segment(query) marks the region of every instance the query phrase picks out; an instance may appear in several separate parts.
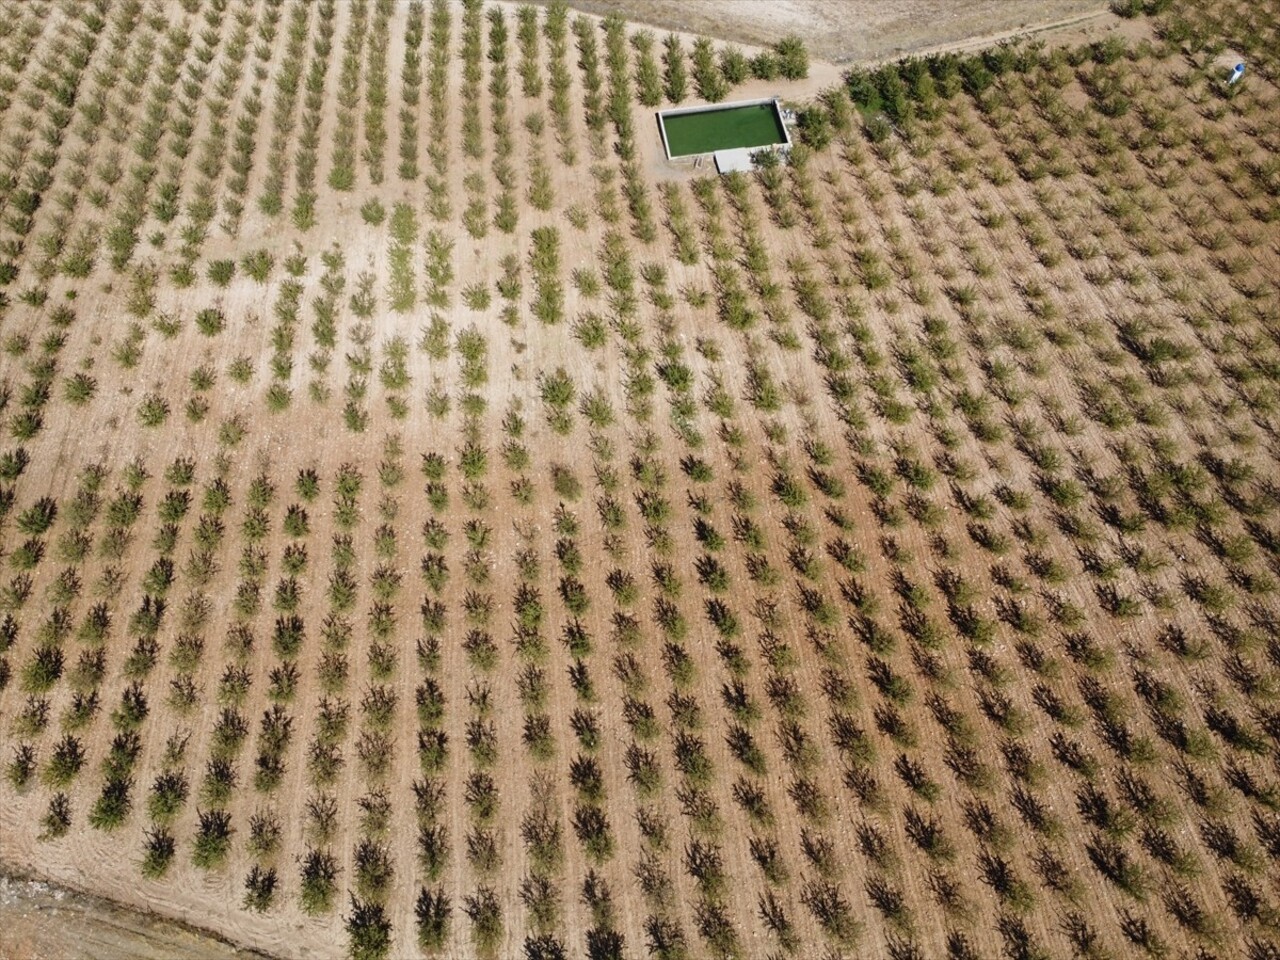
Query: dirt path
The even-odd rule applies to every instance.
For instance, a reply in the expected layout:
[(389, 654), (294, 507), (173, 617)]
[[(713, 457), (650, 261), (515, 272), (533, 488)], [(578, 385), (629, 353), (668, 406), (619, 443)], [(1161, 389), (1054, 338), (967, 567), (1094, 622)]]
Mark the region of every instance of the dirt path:
[(601, 15), (617, 10), (632, 21), (689, 33), (700, 33), (750, 45), (769, 44), (788, 32), (802, 36), (814, 56), (838, 63), (872, 61), (961, 42), (980, 45), (997, 39), (1106, 12), (1106, 0), (897, 0), (893, 4), (874, 0), (570, 0), (573, 8)]
[(209, 935), (185, 925), (121, 907), (109, 901), (71, 891), (43, 882), (0, 873), (0, 958), (7, 960), (167, 960), (180, 956), (192, 960), (224, 960), (265, 957), (260, 953), (237, 949)]
[(1020, 26), (1016, 28), (925, 47), (885, 52), (876, 61), (891, 61), (907, 53), (922, 55), (953, 52), (968, 53), (982, 50), (1011, 40), (1030, 40), (1043, 41), (1054, 48), (1094, 42), (1107, 34), (1119, 33), (1128, 39), (1139, 39), (1151, 36), (1150, 21), (1141, 19), (1125, 20), (1104, 8), (1057, 20)]

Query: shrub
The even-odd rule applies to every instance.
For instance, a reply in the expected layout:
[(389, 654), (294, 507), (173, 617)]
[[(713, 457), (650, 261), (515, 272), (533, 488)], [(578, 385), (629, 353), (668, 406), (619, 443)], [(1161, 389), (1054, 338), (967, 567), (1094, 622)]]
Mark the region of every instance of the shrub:
[(773, 81), (778, 77), (781, 69), (778, 56), (772, 51), (765, 50), (760, 52), (749, 61), (749, 67), (752, 77), (759, 80)]
[(35, 502), (32, 506), (23, 511), (18, 515), (17, 522), (18, 529), (22, 532), (33, 536), (38, 536), (46, 532), (53, 523), (57, 513), (57, 504), (52, 498), (44, 497)]
[(250, 252), (243, 257), (240, 263), (241, 269), (258, 283), (265, 283), (275, 265), (275, 259), (267, 249), (261, 248)]
[(144, 427), (155, 427), (165, 423), (170, 413), (170, 406), (167, 400), (155, 393), (148, 393), (144, 398), (138, 410), (138, 420)]
[(13, 755), (6, 769), (6, 778), (15, 789), (21, 789), (29, 784), (36, 769), (36, 754), (33, 746), (26, 743), (19, 743), (14, 746)]
[(295, 488), (298, 494), (304, 501), (311, 502), (315, 500), (319, 493), (320, 483), (317, 471), (313, 468), (304, 468), (299, 471), (296, 481)]
[(24, 448), (20, 447), (0, 454), (0, 480), (11, 482), (15, 480), (22, 474), (29, 462), (29, 456)]
[(384, 205), (376, 198), (372, 198), (360, 207), (360, 212), (363, 219), (367, 224), (374, 226), (379, 226), (384, 222), (386, 215), (386, 210)]
[(292, 537), (305, 537), (309, 532), (309, 518), (306, 510), (298, 504), (293, 504), (288, 508), (284, 522), (284, 528), (287, 534)]
[(465, 896), (463, 909), (471, 922), (473, 936), (476, 946), (480, 952), (489, 953), (495, 949), (501, 940), (504, 930), (502, 906), (495, 889), (482, 885), (474, 893)]
[(23, 687), (27, 692), (40, 693), (48, 692), (62, 675), (64, 666), (64, 657), (60, 648), (52, 643), (45, 643), (37, 649), (33, 658), (23, 670)]
[(310, 848), (301, 860), (301, 883), (299, 897), (302, 911), (311, 916), (325, 913), (332, 909), (338, 871), (338, 865), (336, 859), (326, 851)]
[(206, 308), (198, 312), (195, 320), (197, 328), (204, 336), (211, 337), (216, 335), (224, 329), (225, 319), (221, 310), (214, 308)]
[(355, 883), (357, 892), (371, 902), (381, 903), (394, 876), (394, 869), (388, 848), (368, 838), (364, 838), (359, 843), (354, 853)]
[(39, 432), (43, 424), (43, 420), (39, 410), (29, 409), (20, 411), (13, 415), (9, 425), (10, 433), (16, 440), (29, 440)]
[(747, 80), (751, 72), (751, 63), (745, 55), (738, 47), (730, 45), (725, 47), (720, 51), (719, 62), (720, 71), (726, 83), (732, 86), (740, 85)]
[[(9, 558), (11, 566), (20, 571), (28, 571), (34, 569), (44, 556), (45, 548), (43, 541), (35, 538), (29, 538), (14, 549)], [(20, 594), (23, 600), (29, 592), (29, 583), (28, 589)]]
[(810, 105), (801, 109), (798, 114), (798, 125), (801, 142), (815, 150), (825, 149), (830, 143), (834, 134), (834, 128), (829, 111), (820, 105)]
[(477, 311), (484, 311), (491, 305), (491, 293), (487, 284), (482, 281), (478, 281), (464, 289), (462, 296), (464, 302), (468, 308)]
[(245, 892), (243, 903), (244, 908), (258, 912), (265, 912), (273, 904), (278, 877), (274, 867), (263, 868), (255, 863), (246, 877), (245, 882)]
[(71, 824), (71, 811), (69, 799), (65, 793), (58, 792), (51, 797), (48, 809), (41, 822), (44, 829), (38, 839), (45, 840), (55, 839), (65, 835), (68, 831)]
[(246, 384), (252, 376), (253, 368), (251, 361), (246, 357), (241, 356), (233, 359), (228, 367), (228, 376), (235, 382), (239, 384)]
[(61, 787), (71, 783), (84, 765), (85, 759), (84, 751), (78, 739), (68, 734), (55, 744), (53, 752), (43, 774), (44, 782), (50, 786)]
[(866, 136), (871, 143), (885, 143), (893, 133), (893, 125), (883, 113), (877, 112), (864, 119), (863, 129)]
[(234, 276), (237, 267), (233, 260), (217, 260), (210, 263), (208, 269), (208, 279), (218, 287), (225, 287), (229, 285)]
[(278, 413), (287, 409), (292, 401), (292, 393), (282, 382), (274, 382), (268, 389), (265, 397), (269, 412)]
[(695, 84), (700, 97), (709, 102), (722, 101), (729, 91), (716, 62), (713, 48), (709, 39), (700, 37), (695, 40), (692, 54)]
[[(540, 379), (540, 393), (543, 401), (549, 409), (548, 417), (559, 432), (567, 432), (567, 427), (570, 416), (569, 409), (576, 396), (576, 389), (572, 380), (564, 367), (557, 367), (553, 373), (543, 375)], [(560, 429), (563, 421), (564, 429)]]
[(164, 771), (155, 778), (147, 805), (147, 810), (152, 819), (164, 824), (174, 818), (185, 803), (189, 792), (189, 785), (185, 774), (178, 770)]
[(144, 856), (141, 866), (141, 873), (148, 879), (158, 879), (166, 873), (172, 861), (176, 847), (173, 835), (164, 826), (156, 829), (146, 831), (144, 842)]
[(807, 78), (809, 71), (809, 59), (807, 50), (802, 39), (796, 35), (792, 34), (781, 39), (773, 48), (777, 59), (778, 71), (784, 79), (797, 80)]
[(123, 823), (131, 809), (131, 799), (130, 795), (133, 780), (125, 775), (117, 774), (108, 778), (90, 811), (89, 818), (90, 824), (97, 829), (109, 831), (115, 829)]
[(451, 911), (451, 903), (448, 894), (441, 888), (434, 889), (422, 887), (415, 905), (415, 915), (417, 923), (418, 945), (425, 951), (434, 951), (441, 948), (448, 936)]
[(198, 811), (199, 828), (194, 843), (192, 858), (193, 864), (201, 869), (212, 869), (222, 865), (225, 861), (230, 849), (230, 841), (233, 831), (230, 814), (224, 810)]
[(348, 956), (353, 960), (382, 960), (391, 954), (391, 924), (384, 907), (379, 903), (359, 899), (352, 894), (351, 901), (351, 913), (345, 922), (349, 941)]

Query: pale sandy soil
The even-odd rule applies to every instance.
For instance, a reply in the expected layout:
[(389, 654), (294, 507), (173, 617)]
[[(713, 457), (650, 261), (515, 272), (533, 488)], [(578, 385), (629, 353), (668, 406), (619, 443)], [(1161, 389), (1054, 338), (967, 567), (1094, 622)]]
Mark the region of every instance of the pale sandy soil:
[[(268, 541), (272, 557), (280, 555), (279, 514), (291, 497), (290, 480), (301, 466), (315, 466), (328, 484), (340, 463), (349, 461), (373, 466), (379, 456), (379, 429), (361, 438), (341, 432), (333, 415), (336, 401), (327, 409), (309, 406), (304, 394), (303, 350), (291, 385), (297, 391), (291, 413), (262, 416), (271, 291), (240, 277), (224, 292), (202, 281), (186, 292), (163, 286), (159, 309), (189, 318), (197, 308), (216, 302), (226, 310), (228, 329), (215, 346), (196, 337), (189, 324), (168, 346), (152, 335), (146, 357), (136, 372), (120, 373), (103, 360), (103, 387), (91, 408), (96, 431), (90, 439), (83, 430), (86, 415), (61, 402), (51, 404), (43, 434), (29, 445), (35, 453), (29, 473), (23, 478), (23, 504), (38, 492), (68, 498), (77, 469), (93, 455), (117, 468), (136, 452), (150, 464), (155, 474), (180, 453), (199, 460), (202, 481), (213, 459), (217, 423), (239, 413), (253, 426), (249, 438), (236, 454), (229, 478), (236, 498), (227, 522), (236, 530), (241, 518), (247, 480), (261, 469), (278, 480), (279, 494), (274, 509), (277, 533)], [(133, 906), (142, 906), (212, 927), (236, 942), (250, 943), (279, 956), (326, 957), (342, 954), (344, 908), (321, 919), (305, 919), (297, 905), (297, 875), (292, 858), (303, 847), (298, 801), (307, 791), (301, 752), (311, 738), (318, 652), (310, 644), (302, 657), (295, 743), (285, 784), (274, 799), (255, 795), (248, 787), (232, 803), (238, 833), (225, 869), (198, 873), (189, 861), (195, 803), (189, 804), (175, 827), (183, 847), (171, 873), (162, 881), (143, 881), (138, 872), (143, 830), (148, 825), (140, 810), (114, 834), (87, 829), (83, 816), (99, 783), (98, 760), (106, 753), (107, 723), (99, 721), (89, 744), (91, 767), (73, 790), (77, 826), (66, 838), (44, 844), (35, 838), (49, 791), (34, 788), (21, 795), (0, 786), (0, 855), (66, 885), (79, 883)], [(822, 210), (839, 193), (856, 215), (834, 241), (830, 260), (833, 281), (857, 251), (873, 250), (882, 262), (892, 262), (905, 243), (915, 263), (938, 261), (959, 279), (977, 277), (960, 253), (980, 236), (982, 244), (973, 243), (974, 257), (991, 247), (1000, 269), (986, 271), (984, 290), (1000, 311), (1016, 316), (1027, 281), (1062, 283), (1062, 307), (1084, 317), (1109, 316), (1129, 305), (1120, 284), (1095, 289), (1070, 261), (1056, 274), (1044, 272), (1014, 225), (1018, 212), (1037, 202), (1032, 186), (1014, 178), (1005, 189), (962, 183), (976, 176), (957, 174), (950, 195), (924, 196), (909, 206), (897, 193), (909, 180), (952, 180), (937, 152), (931, 158), (900, 157), (895, 165), (874, 156), (857, 171), (834, 149), (816, 161)], [(541, 425), (534, 377), (561, 364), (571, 368), (580, 390), (599, 388), (606, 397), (621, 398), (624, 367), (614, 345), (595, 355), (586, 354), (571, 337), (568, 324), (541, 329), (527, 316), (513, 329), (499, 326), (493, 312), (466, 311), (455, 293), (477, 280), (494, 281), (498, 262), (508, 252), (523, 253), (532, 227), (561, 222), (569, 205), (587, 207), (598, 203), (590, 168), (607, 158), (605, 150), (593, 157), (583, 125), (581, 103), (573, 104), (578, 164), (571, 168), (552, 160), (556, 207), (544, 213), (521, 209), (520, 229), (514, 236), (492, 231), (483, 239), (472, 239), (457, 226), (462, 199), (455, 201), (454, 218), (441, 229), (456, 240), (457, 277), (453, 283), (456, 330), (473, 321), (489, 333), (489, 427), (498, 436), (496, 422), (510, 397), (524, 400), (540, 483), (550, 461), (572, 464), (584, 478), (587, 474), (581, 431), (573, 439), (552, 435)], [(78, 900), (36, 887), (20, 888), (7, 913), (4, 888), (0, 887), (0, 957), (228, 956), (219, 946), (170, 938), (188, 935), (164, 929), (152, 951), (150, 927), (137, 939), (110, 931), (139, 929), (144, 921), (108, 911), (106, 918), (85, 915), (67, 902)], [(312, 265), (305, 300), (313, 299), (318, 252), (340, 240), (346, 254), (349, 283), (359, 269), (387, 276), (387, 227), (371, 228), (362, 224), (357, 207), (368, 197), (419, 199), (417, 192), (393, 180), (372, 188), (362, 177), (355, 192), (339, 196), (321, 187), (320, 227), (301, 235), (283, 220), (268, 220), (252, 207), (246, 213), (239, 239), (217, 235), (204, 247), (208, 258), (236, 256), (263, 243), (282, 251), (296, 239), (306, 244)], [(959, 41), (963, 10), (1004, 14), (1006, 19), (981, 20), (982, 35), (1019, 27), (1016, 8), (1049, 16), (1055, 9), (1099, 7), (1100, 3), (903, 1), (885, 15), (887, 3), (798, 1), (758, 4), (753, 0), (686, 2), (680, 8), (719, 12), (771, 9), (776, 30), (793, 29), (785, 18), (788, 10), (821, 9), (845, 12), (844, 20), (857, 20), (847, 11), (863, 9), (893, 42), (930, 45)], [(412, 955), (413, 903), (418, 883), (412, 810), (404, 801), (417, 769), (411, 742), (413, 603), (404, 604), (406, 622), (397, 639), (404, 644), (404, 662), (394, 681), (403, 733), (386, 783), (399, 802), (389, 841), (398, 875), (388, 906), (396, 937), (393, 957)], [(502, 811), (494, 825), (505, 852), (504, 869), (492, 881), (509, 912), (506, 936), (497, 957), (519, 956), (524, 926), (516, 885), (527, 866), (518, 835), (520, 816), (528, 807), (533, 767), (520, 745), (519, 710), (499, 711), (497, 739), (504, 745)], [(617, 832), (618, 856), (600, 869), (617, 893), (618, 927), (627, 934), (628, 955), (640, 955), (645, 907), (632, 877), (641, 845), (634, 816), (630, 815), (634, 798), (619, 754), (627, 741), (616, 715), (606, 719), (609, 748), (602, 752), (601, 764)], [(551, 499), (547, 490), (533, 508), (515, 508), (505, 499), (494, 509), (493, 559), (490, 561), (495, 596), (501, 597), (515, 577), (515, 547), (531, 544), (543, 559), (542, 595), (553, 598), (555, 533), (548, 521)], [(287, 821), (281, 868), (282, 897), (267, 916), (247, 912), (241, 907), (242, 881), (250, 862), (244, 839), (246, 818), (261, 805), (276, 805)], [(157, 692), (134, 803), (139, 806), (167, 734), (180, 727), (195, 727), (190, 749), (190, 774), (196, 778), (206, 753), (215, 710), (213, 684), (225, 655), (211, 630), (205, 677), (208, 678), (200, 715), (177, 717)], [(674, 329), (702, 383), (722, 369), (734, 397), (747, 395), (743, 373), (750, 359), (747, 343), (716, 328), (712, 318), (681, 307)], [(725, 893), (728, 913), (742, 920), (743, 954), (749, 960), (764, 956), (752, 879), (757, 879), (745, 849), (743, 816), (723, 797), (727, 817), (725, 868), (733, 892)], [(228, 358), (215, 350), (262, 357), (251, 385), (235, 386), (224, 377), (219, 381), (214, 410), (204, 425), (181, 424), (176, 406), (185, 394), (186, 373), (207, 358), (222, 370)], [(468, 769), (466, 754), (459, 746), (452, 753), (442, 777), (450, 793), (444, 806), (455, 852), (441, 882), (454, 895), (454, 904), (479, 881), (460, 846), (469, 828), (460, 786)], [(837, 851), (849, 851), (850, 892), (871, 928), (864, 951), (851, 955), (882, 956), (878, 952), (879, 923), (860, 893), (852, 800), (840, 795), (834, 802), (827, 830)], [(465, 689), (472, 677), (460, 644), (448, 643), (440, 670), (451, 696), (446, 731), (452, 744), (464, 744), (464, 721), (468, 718)], [(351, 855), (358, 815), (356, 801), (365, 786), (353, 761), (334, 791), (341, 810), (336, 844), (344, 885), (351, 876)], [(398, 429), (404, 430), (410, 470), (419, 451), (456, 449), (457, 423), (429, 421), (419, 402)], [(884, 293), (867, 307), (877, 337), (887, 343), (922, 323), (923, 304), (913, 305), (895, 293)], [(709, 706), (718, 703), (724, 668), (716, 660), (709, 627), (696, 628), (689, 652), (695, 660), (698, 697)], [(811, 432), (837, 437), (842, 427), (824, 403), (797, 400), (794, 408), (770, 419), (799, 436)], [(563, 272), (592, 265), (606, 229), (598, 218), (581, 230), (561, 224)], [(776, 278), (783, 277), (782, 265), (811, 255), (814, 250), (805, 227), (784, 229), (769, 222), (761, 230), (772, 252)], [(811, 358), (804, 350), (792, 354), (766, 350), (765, 358), (797, 398), (821, 380)], [(323, 549), (333, 531), (326, 499), (314, 508), (313, 547), (317, 550), (307, 577), (308, 601), (320, 606), (328, 562)], [(569, 744), (567, 714), (574, 698), (566, 679), (566, 655), (556, 645), (549, 671), (549, 708), (563, 745)], [(148, 385), (175, 401), (175, 418), (164, 433), (147, 434), (135, 426), (138, 395)], [(151, 505), (163, 487), (154, 475), (147, 488), (148, 513), (124, 562), (132, 585), (140, 580), (154, 554), (149, 549), (156, 523)], [(428, 515), (419, 483), (410, 481), (399, 517), (406, 534), (402, 556), (411, 580), (417, 529)], [(230, 616), (229, 602), (236, 584), (237, 533), (221, 548), (221, 570), (207, 590), (217, 604), (214, 617)], [(410, 362), (415, 402), (437, 376), (446, 384), (457, 384), (457, 359), (429, 360), (422, 352), (413, 353)], [(680, 870), (678, 849), (672, 855), (672, 913), (692, 932), (696, 885)], [(519, 159), (540, 151), (555, 156), (550, 135), (535, 147), (522, 121), (544, 103), (517, 98), (512, 107)], [(784, 512), (771, 503), (766, 470), (746, 473), (753, 498), (764, 504), (759, 515), (781, 543)], [(564, 902), (563, 930), (575, 956), (589, 922), (586, 910), (570, 892)], [(545, 768), (560, 787), (555, 799), (565, 824), (572, 806), (566, 772), (572, 748), (564, 749)], [(460, 107), (455, 73), (449, 125), (454, 130), (450, 173), (457, 198), (463, 198), (462, 176), (469, 164), (460, 161), (457, 132)], [(871, 522), (860, 524), (858, 550), (872, 556), (870, 582), (888, 583), (890, 562), (878, 556)], [(264, 675), (276, 662), (262, 642), (253, 656), (258, 682), (246, 712), (251, 718), (265, 707)], [(621, 681), (606, 666), (607, 647), (595, 654), (601, 704), (621, 702)], [(103, 285), (102, 296), (83, 285), (88, 295), (78, 302), (85, 315), (119, 313), (119, 294)], [(710, 284), (706, 263), (670, 266), (670, 289)], [(376, 519), (373, 470), (368, 470), (358, 535), (366, 546)], [(376, 343), (396, 332), (412, 338), (419, 319), (377, 314)], [(518, 663), (505, 655), (492, 680), (498, 693), (514, 701)], [(694, 339), (711, 331), (722, 341), (723, 361), (704, 361), (689, 346)], [(1019, 460), (1010, 468), (991, 460), (992, 481), (1001, 478), (1031, 488), (1035, 481)], [(819, 660), (806, 647), (796, 674), (806, 690), (820, 688)], [(466, 919), (457, 912), (446, 956), (470, 957)], [(585, 863), (578, 845), (568, 843), (564, 870), (567, 892), (585, 872)], [(86, 344), (78, 328), (66, 357), (67, 372), (86, 347), (103, 352), (118, 339), (112, 329), (101, 343)], [(795, 851), (801, 847), (799, 821), (788, 813), (777, 827), (782, 850)], [(699, 552), (688, 523), (677, 524), (673, 554), (685, 562)], [(921, 936), (925, 945), (942, 943), (945, 932), (936, 914), (920, 910)], [(988, 138), (975, 137), (973, 162), (1005, 164), (1004, 153)], [(591, 594), (600, 599), (608, 596), (603, 564), (589, 561), (583, 575)], [(734, 768), (719, 735), (719, 717), (707, 737), (713, 762), (723, 772)], [(617, 561), (621, 568), (643, 570), (650, 556), (636, 535), (628, 541), (630, 553)], [(601, 533), (591, 519), (580, 536), (584, 557), (602, 558)], [(774, 424), (743, 415), (753, 454), (763, 457), (767, 449), (759, 434)], [(333, 69), (326, 95), (320, 142), (328, 142), (335, 128)], [(349, 688), (354, 694), (366, 687), (368, 670), (363, 657), (353, 654)], [(775, 809), (787, 811), (789, 802), (779, 776), (762, 782)], [(822, 942), (817, 928), (793, 903), (803, 941), (811, 946)], [(1004, 228), (979, 235), (973, 227), (979, 213), (1000, 213)], [(594, 306), (573, 288), (566, 291), (566, 314), (572, 318)], [(343, 352), (350, 347), (348, 322), (328, 382), (337, 397)], [(1043, 388), (1050, 399), (1074, 411), (1070, 386), (1057, 383)], [(115, 665), (104, 690), (104, 703), (115, 703), (125, 683)], [(1069, 812), (1074, 804), (1066, 784), (1056, 784), (1048, 791), (1052, 803)], [(456, 574), (443, 598), (457, 610), (468, 585)], [(907, 548), (926, 558), (930, 549), (921, 532), (901, 533)], [(999, 945), (992, 927), (978, 933), (982, 956), (997, 956)], [(731, 467), (717, 445), (708, 455), (717, 477), (731, 477)], [(680, 466), (669, 445), (657, 452), (668, 477), (679, 477)], [(616, 424), (607, 436), (622, 452), (631, 449), (634, 439)], [(608, 636), (607, 611), (597, 607), (590, 620), (598, 638)], [(391, 69), (399, 62), (403, 22), (398, 21), (391, 37)], [(780, 633), (800, 637), (799, 613), (785, 613)], [(639, 249), (640, 263), (665, 255), (665, 241)], [(1133, 622), (1124, 637), (1136, 641), (1154, 629), (1148, 621)], [(740, 224), (731, 212), (718, 215), (716, 224), (735, 236)], [(859, 516), (869, 516), (868, 496), (850, 492), (849, 499)], [(1039, 935), (1061, 939), (1052, 918), (1036, 920)], [(971, 109), (957, 101), (969, 132), (983, 130)], [(772, 740), (763, 744), (775, 772), (785, 768)], [(496, 464), (493, 489), (504, 491), (512, 476)], [(924, 887), (918, 863), (903, 885), (914, 891)], [(1102, 887), (1096, 891), (1101, 913), (1118, 896)], [(340, 39), (348, 22), (350, 7), (340, 4), (336, 28)], [(266, 169), (261, 157), (252, 174), (255, 197)], [(811, 84), (821, 85), (830, 62), (816, 63)], [(172, 670), (166, 661), (152, 683), (160, 690)], [(752, 681), (755, 698), (766, 701), (758, 668)], [(398, 132), (391, 122), (388, 163), (396, 154)], [(15, 683), (3, 705), (16, 710), (20, 692)], [(371, 402), (379, 426), (387, 422), (375, 395)], [(960, 818), (954, 801), (943, 809), (950, 822)], [(983, 576), (975, 547), (969, 559), (976, 576)], [(1072, 867), (1091, 877), (1078, 850)], [(62, 709), (68, 690), (59, 687), (54, 714)], [(657, 150), (656, 137), (642, 138), (641, 150)], [(364, 553), (359, 570), (362, 580), (373, 559)], [(735, 90), (735, 96), (757, 95), (751, 84)], [(20, 653), (27, 655), (33, 630), (26, 631)], [(1087, 588), (1081, 587), (1073, 602), (1088, 603)], [(1099, 457), (1110, 450), (1087, 436)], [(673, 832), (683, 830), (680, 814), (672, 814)], [(837, 469), (853, 474), (851, 462), (840, 459)], [(936, 767), (941, 747), (935, 743), (929, 756)], [(52, 576), (51, 564), (44, 564), (42, 582)], [(916, 225), (917, 202), (927, 215)], [(272, 615), (262, 614), (264, 638)], [(47, 756), (52, 729), (41, 746)], [(589, 519), (589, 500), (578, 506)], [(696, 601), (686, 597), (686, 608), (697, 610)], [(889, 432), (876, 438), (887, 442), (896, 438)], [(738, 560), (734, 574), (746, 582)], [(975, 898), (986, 896), (976, 881)], [(964, 142), (956, 131), (950, 145)], [(656, 664), (649, 664), (654, 677), (661, 675)], [(656, 2), (644, 6), (660, 10), (665, 4)], [(1031, 704), (1018, 705), (1030, 716)], [(799, 956), (818, 953), (805, 947)]]
[(168, 920), (121, 908), (108, 901), (69, 891), (49, 884), (0, 874), (0, 957), (27, 960), (169, 960), (178, 956), (191, 960), (229, 960), (264, 956), (253, 952), (236, 949), (208, 935)]
[(750, 45), (768, 45), (789, 32), (801, 36), (814, 56), (837, 62), (873, 60), (987, 36), (1033, 30), (1046, 25), (1105, 12), (1109, 5), (1103, 0), (901, 0), (891, 3), (880, 0), (571, 0), (571, 7), (602, 15), (617, 10), (630, 20), (691, 33), (702, 33)]

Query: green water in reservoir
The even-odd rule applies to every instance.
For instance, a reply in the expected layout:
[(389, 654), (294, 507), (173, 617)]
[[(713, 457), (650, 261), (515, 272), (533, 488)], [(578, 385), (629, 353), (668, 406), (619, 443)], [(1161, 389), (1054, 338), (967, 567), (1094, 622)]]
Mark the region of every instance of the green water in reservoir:
[(763, 103), (688, 114), (667, 115), (663, 118), (671, 158), (710, 153), (721, 150), (786, 143), (786, 134), (776, 106), (772, 103)]

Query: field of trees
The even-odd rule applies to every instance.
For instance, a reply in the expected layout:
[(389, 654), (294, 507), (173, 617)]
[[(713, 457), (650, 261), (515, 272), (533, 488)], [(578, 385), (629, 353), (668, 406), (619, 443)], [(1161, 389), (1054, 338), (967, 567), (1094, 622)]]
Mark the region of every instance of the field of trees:
[[(185, 919), (278, 956), (623, 957), (1280, 957), (1280, 942), (1280, 307), (1280, 0), (1121, 0), (1150, 39), (1053, 50), (1025, 44), (852, 71), (840, 89), (814, 90), (802, 43), (750, 50), (573, 14), (562, 4), (368, 0), (0, 0), (0, 863)], [(722, 178), (661, 164), (654, 107), (730, 98), (738, 87), (797, 99), (799, 143), (789, 161)], [(1250, 64), (1243, 84), (1224, 83), (1239, 58)]]

